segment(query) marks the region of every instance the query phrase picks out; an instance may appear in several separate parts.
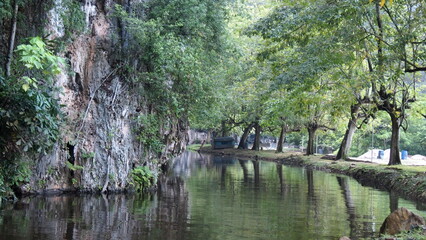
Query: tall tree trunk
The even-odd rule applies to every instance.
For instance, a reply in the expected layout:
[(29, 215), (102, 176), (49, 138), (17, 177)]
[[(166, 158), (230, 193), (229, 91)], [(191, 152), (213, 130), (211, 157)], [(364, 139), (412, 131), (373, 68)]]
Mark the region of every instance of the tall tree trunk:
[(391, 113), (388, 114), (391, 116), (392, 128), (391, 144), (390, 153), (390, 157), (388, 165), (400, 165), (401, 161), (399, 153), (399, 144), (400, 124), (400, 118)]
[(258, 121), (257, 121), (254, 126), (255, 128), (255, 139), (253, 145), (252, 150), (259, 151), (260, 149), (260, 142), (261, 128)]
[(314, 149), (314, 145), (315, 133), (317, 129), (317, 128), (313, 126), (309, 126), (308, 128), (308, 132), (309, 136), (307, 148), (306, 153), (306, 155), (313, 155), (315, 153)]
[(12, 26), (10, 30), (9, 41), (9, 47), (7, 55), (6, 63), (5, 67), (6, 75), (8, 78), (11, 74), (11, 65), (13, 58), (13, 53), (15, 41), (16, 31), (17, 20), (18, 8), (18, 4), (16, 0), (14, 2), (14, 8), (12, 18)]
[(287, 126), (286, 124), (283, 124), (281, 129), (279, 139), (277, 144), (277, 148), (276, 152), (279, 153), (283, 152), (283, 146), (285, 139), (286, 134)]
[(346, 160), (348, 157), (349, 151), (351, 146), (354, 133), (356, 130), (356, 125), (358, 118), (358, 113), (360, 105), (361, 104), (351, 105), (351, 118), (348, 123), (348, 126), (336, 157), (336, 160)]
[(254, 125), (253, 123), (250, 123), (244, 130), (243, 134), (240, 140), (238, 147), (238, 149), (245, 149), (245, 144), (247, 140), (249, 134)]
[(228, 130), (226, 126), (226, 121), (224, 120), (222, 120), (221, 125), (221, 136), (224, 137), (228, 136)]

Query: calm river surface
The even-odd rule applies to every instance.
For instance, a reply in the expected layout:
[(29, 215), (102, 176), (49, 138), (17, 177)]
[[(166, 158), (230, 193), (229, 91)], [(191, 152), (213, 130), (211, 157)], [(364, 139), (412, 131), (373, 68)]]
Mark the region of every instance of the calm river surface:
[(217, 157), (187, 152), (181, 157), (176, 159), (171, 163), (169, 176), (160, 179), (161, 186), (157, 194), (147, 195), (134, 194), (120, 195), (66, 195), (50, 197), (36, 197), (25, 199), (13, 205), (5, 205), (0, 212), (0, 239), (167, 239), (183, 239), (187, 240), (228, 239), (337, 239), (345, 234), (353, 239), (369, 239), (377, 234), (382, 222), (392, 209), (403, 206), (422, 216), (426, 216), (425, 206), (399, 198), (393, 194), (362, 186), (348, 177), (286, 166), (269, 162), (240, 160), (227, 157)]

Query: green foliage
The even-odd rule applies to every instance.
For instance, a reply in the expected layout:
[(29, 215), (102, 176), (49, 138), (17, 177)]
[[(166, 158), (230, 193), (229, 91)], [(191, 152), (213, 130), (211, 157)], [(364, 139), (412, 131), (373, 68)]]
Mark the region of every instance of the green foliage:
[[(2, 23), (3, 23), (4, 19), (9, 18), (12, 16), (12, 6), (11, 8), (10, 0), (4, 0), (0, 2), (0, 23)], [(2, 25), (4, 24), (0, 24)]]
[[(22, 73), (32, 76), (25, 76), (29, 78), (32, 77), (38, 78), (37, 77), (43, 78), (39, 80), (49, 81), (53, 77), (61, 72), (61, 64), (66, 64), (62, 58), (55, 56), (53, 52), (49, 48), (48, 44), (52, 43), (40, 37), (34, 37), (29, 39), (29, 44), (22, 44), (18, 46), (16, 51), (19, 57), (19, 62), (24, 66), (26, 71)], [(20, 69), (15, 69), (19, 73)], [(36, 89), (37, 85), (34, 86)], [(17, 67), (22, 67), (18, 65)]]
[(83, 151), (81, 155), (82, 158), (85, 159), (89, 159), (94, 158), (95, 154), (95, 152), (87, 152)]
[(78, 180), (74, 178), (72, 178), (71, 181), (72, 185), (76, 185), (78, 182)]
[(68, 161), (66, 161), (66, 164), (67, 168), (71, 170), (72, 171), (76, 171), (85, 169), (83, 168), (85, 167), (75, 164), (73, 164)]
[(0, 76), (0, 120), (1, 124), (0, 145), (0, 152), (4, 158), (14, 158), (15, 154), (22, 152), (28, 152), (41, 153), (46, 151), (56, 142), (59, 131), (59, 122), (61, 114), (60, 107), (56, 96), (58, 91), (53, 86), (52, 77), (60, 72), (59, 64), (64, 61), (61, 58), (54, 56), (52, 52), (48, 50), (46, 44), (38, 37), (30, 39), (30, 44), (22, 44), (17, 47), (18, 59), (19, 61), (16, 67), (15, 75), (9, 78), (3, 78)]
[(12, 76), (8, 77), (0, 76), (0, 155), (2, 159), (1, 168), (3, 179), (3, 185), (6, 190), (15, 185), (19, 185), (27, 181), (30, 172), (26, 166), (27, 163), (21, 159), (24, 154), (31, 156), (42, 153), (46, 153), (57, 141), (59, 133), (59, 129), (61, 116), (61, 112), (57, 97), (59, 91), (53, 87), (53, 77), (60, 72), (60, 65), (64, 61), (60, 58), (55, 56), (49, 48), (48, 44), (40, 37), (29, 38), (28, 44), (22, 44), (18, 46), (16, 52), (17, 56), (17, 60), (13, 66)]
[(3, 159), (0, 162), (0, 199), (4, 199), (14, 197), (14, 193), (13, 192), (12, 187), (21, 185), (30, 181), (31, 173), (30, 167), (28, 162), (21, 160), (17, 160), (13, 161), (9, 159)]
[(134, 129), (138, 140), (147, 148), (152, 151), (156, 153), (160, 153), (164, 147), (163, 139), (160, 134), (160, 122), (157, 116), (152, 114), (146, 115), (139, 115), (136, 120), (136, 126)]
[(131, 175), (131, 180), (129, 183), (135, 187), (136, 191), (142, 191), (146, 188), (151, 186), (153, 184), (154, 180), (154, 176), (150, 169), (146, 166), (140, 166), (133, 169)]
[(85, 25), (85, 14), (82, 10), (79, 2), (78, 1), (70, 0), (64, 0), (62, 1), (63, 7), (63, 11), (61, 14), (62, 21), (63, 21), (65, 33), (64, 38), (66, 40), (70, 39), (71, 40), (76, 36), (84, 31)]
[[(201, 145), (202, 144), (191, 144), (193, 145), (188, 145), (186, 149), (189, 151), (197, 152), (200, 149)], [(212, 145), (207, 143), (203, 145), (203, 148), (210, 148), (211, 146)]]
[(120, 61), (126, 66), (125, 71), (128, 80), (135, 83), (142, 96), (146, 96), (152, 110), (161, 117), (168, 118), (189, 118), (194, 119), (205, 114), (204, 110), (216, 102), (215, 97), (218, 84), (213, 78), (213, 73), (221, 63), (223, 49), (227, 46), (223, 38), (224, 34), (226, 1), (202, 0), (174, 0), (170, 1), (156, 0), (133, 6), (131, 10), (127, 10), (120, 6), (116, 6), (115, 13), (122, 25), (125, 39), (117, 47)]
[[(372, 148), (385, 150), (389, 148), (391, 133), (391, 127), (388, 116), (382, 112), (382, 113), (377, 114), (375, 119), (362, 127), (362, 128), (358, 130), (354, 137), (354, 143), (351, 149), (350, 156), (359, 156), (366, 152), (367, 150)], [(426, 130), (425, 119), (421, 118), (418, 116), (412, 116), (408, 121), (408, 126), (406, 131), (400, 131), (400, 150), (407, 150), (410, 156), (417, 154), (426, 155)]]
[(426, 239), (426, 235), (423, 233), (423, 229), (420, 227), (416, 228), (418, 229), (409, 230), (411, 231), (406, 231), (399, 233), (395, 235), (390, 235), (386, 234), (377, 239), (379, 240), (393, 239), (404, 240), (422, 240)]

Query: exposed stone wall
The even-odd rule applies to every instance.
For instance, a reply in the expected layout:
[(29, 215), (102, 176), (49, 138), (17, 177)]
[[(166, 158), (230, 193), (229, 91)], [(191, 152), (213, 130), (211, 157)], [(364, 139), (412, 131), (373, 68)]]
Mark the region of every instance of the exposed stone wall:
[[(85, 12), (87, 28), (84, 34), (80, 35), (68, 46), (63, 54), (70, 64), (69, 69), (64, 69), (64, 73), (58, 76), (56, 83), (61, 88), (63, 93), (60, 97), (67, 122), (63, 128), (61, 139), (49, 155), (40, 157), (34, 166), (34, 174), (30, 185), (26, 186), (26, 190), (37, 191), (64, 189), (72, 190), (77, 188), (84, 191), (104, 190), (113, 191), (121, 191), (126, 189), (129, 174), (135, 165), (147, 164), (155, 171), (161, 162), (152, 163), (150, 159), (155, 155), (146, 150), (137, 140), (133, 133), (134, 120), (137, 115), (146, 112), (144, 97), (139, 95), (135, 88), (121, 78), (118, 71), (120, 66), (114, 63), (111, 56), (114, 52), (112, 38), (114, 31), (118, 31), (118, 27), (114, 26), (110, 18), (111, 10), (115, 2), (107, 0), (85, 0), (82, 4), (82, 8)], [(161, 157), (163, 161), (168, 155), (180, 153), (185, 147), (187, 139), (187, 121), (179, 119), (170, 119), (162, 130), (167, 145)], [(60, 8), (61, 0), (56, 0), (56, 5), (48, 14), (50, 21), (47, 25), (47, 30), (51, 32), (51, 38), (62, 37), (60, 18), (56, 12)], [(83, 167), (83, 169), (72, 169), (66, 166), (67, 161)]]

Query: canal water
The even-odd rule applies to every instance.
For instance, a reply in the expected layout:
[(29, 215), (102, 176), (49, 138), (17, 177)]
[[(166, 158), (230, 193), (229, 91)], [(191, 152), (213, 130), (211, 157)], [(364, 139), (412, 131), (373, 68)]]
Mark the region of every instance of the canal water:
[(26, 198), (17, 203), (3, 206), (0, 212), (0, 239), (167, 239), (183, 239), (187, 240), (204, 239), (288, 239), (336, 239), (345, 235), (355, 239), (369, 239), (378, 235), (381, 224), (390, 212), (398, 207), (404, 207), (426, 217), (426, 208), (420, 204), (399, 198), (394, 194), (362, 186), (356, 181), (344, 176), (286, 166), (269, 162), (241, 160), (235, 158), (206, 155), (190, 152), (186, 152), (180, 157), (171, 162), (167, 176), (161, 178), (159, 191), (154, 194), (72, 195)]

